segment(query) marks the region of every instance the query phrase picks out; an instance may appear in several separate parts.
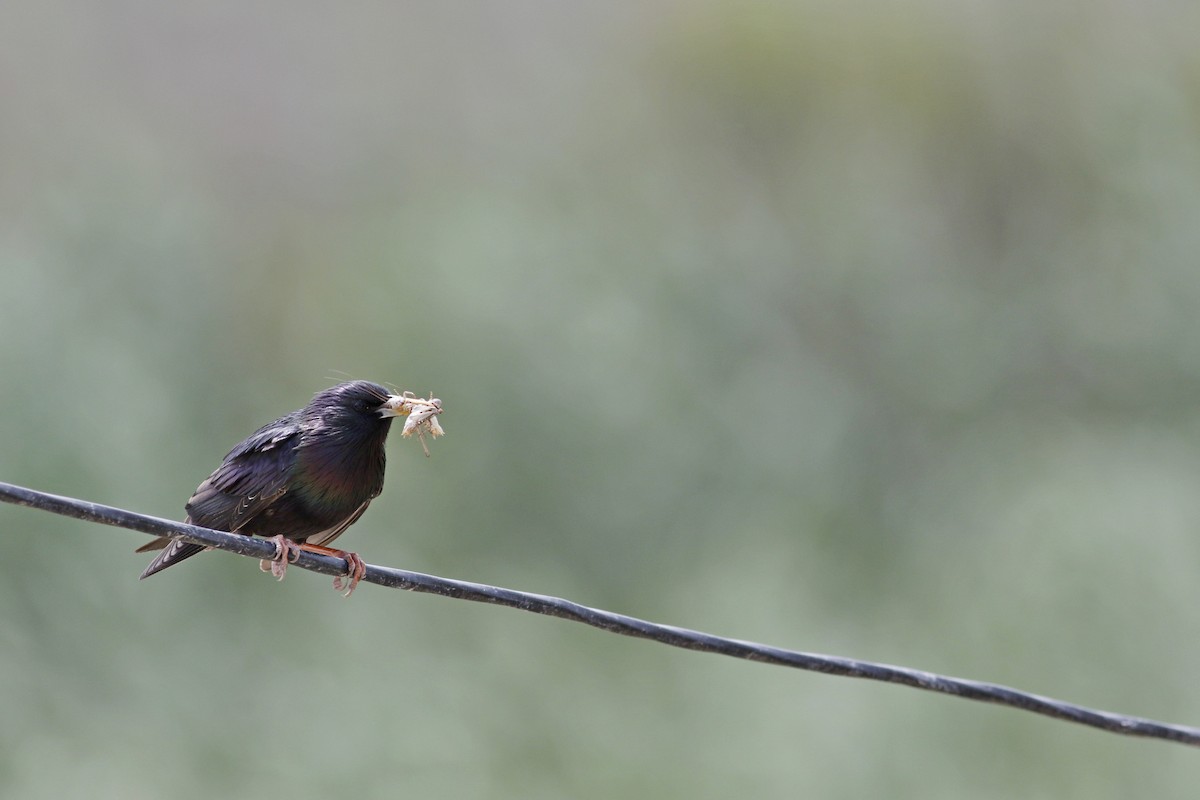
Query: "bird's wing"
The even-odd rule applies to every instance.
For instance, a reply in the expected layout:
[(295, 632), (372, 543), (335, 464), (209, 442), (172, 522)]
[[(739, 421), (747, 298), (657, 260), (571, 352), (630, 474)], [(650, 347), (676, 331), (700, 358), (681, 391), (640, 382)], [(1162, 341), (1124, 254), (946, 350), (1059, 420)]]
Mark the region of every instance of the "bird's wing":
[[(295, 459), (294, 452), (300, 437), (297, 411), (260, 428), (241, 442), (226, 455), (220, 467), (201, 483), (187, 503), (188, 523), (224, 531), (235, 531), (285, 493), (287, 479)], [(170, 537), (159, 537), (137, 548), (136, 553), (163, 549), (174, 542), (181, 550), (186, 544)], [(165, 565), (176, 563), (183, 558), (177, 557), (161, 559)]]
[(334, 526), (325, 530), (311, 535), (307, 537), (306, 543), (317, 545), (326, 546), (339, 536), (362, 516), (371, 501), (370, 498), (361, 504), (352, 514)]
[[(286, 493), (301, 432), (297, 414), (293, 413), (263, 427), (239, 444), (227, 454), (220, 467), (201, 483), (187, 503), (188, 523), (217, 530), (235, 532)], [(140, 577), (145, 578), (196, 554), (206, 548), (181, 540), (162, 537), (140, 547), (137, 552), (161, 549)]]
[(222, 463), (195, 491), (185, 507), (193, 524), (218, 530), (236, 532), (286, 493), (296, 460), (296, 450), (302, 433), (297, 414), (292, 414), (261, 428), (230, 451)]

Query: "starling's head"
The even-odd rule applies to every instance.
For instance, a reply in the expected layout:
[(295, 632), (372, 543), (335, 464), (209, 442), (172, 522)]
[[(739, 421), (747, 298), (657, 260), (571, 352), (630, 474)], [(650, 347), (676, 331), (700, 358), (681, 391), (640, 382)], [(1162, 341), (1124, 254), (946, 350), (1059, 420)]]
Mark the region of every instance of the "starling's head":
[(340, 384), (317, 394), (305, 410), (305, 416), (324, 428), (351, 432), (372, 433), (377, 432), (386, 433), (393, 417), (400, 416), (399, 405), (402, 397), (392, 394), (383, 386), (367, 381), (353, 381)]

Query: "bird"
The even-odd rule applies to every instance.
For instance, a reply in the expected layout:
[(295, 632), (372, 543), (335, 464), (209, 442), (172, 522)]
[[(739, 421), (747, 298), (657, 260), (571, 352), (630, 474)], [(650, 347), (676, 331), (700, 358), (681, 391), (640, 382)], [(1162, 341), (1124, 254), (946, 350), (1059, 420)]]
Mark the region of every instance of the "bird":
[[(346, 597), (352, 593), (367, 569), (358, 554), (325, 547), (361, 517), (372, 500), (382, 492), (385, 469), (385, 443), (393, 418), (411, 412), (413, 397), (410, 393), (394, 394), (377, 383), (355, 379), (318, 392), (307, 405), (263, 426), (230, 450), (218, 468), (202, 481), (185, 505), (186, 523), (217, 530), (271, 538), (278, 548), (274, 559), (260, 564), (282, 581), (288, 561), (295, 561), (301, 549), (342, 557), (348, 564)], [(204, 550), (204, 546), (164, 536), (138, 548), (136, 552), (161, 550), (140, 575), (143, 580)], [(334, 587), (340, 590), (345, 584), (337, 577)]]

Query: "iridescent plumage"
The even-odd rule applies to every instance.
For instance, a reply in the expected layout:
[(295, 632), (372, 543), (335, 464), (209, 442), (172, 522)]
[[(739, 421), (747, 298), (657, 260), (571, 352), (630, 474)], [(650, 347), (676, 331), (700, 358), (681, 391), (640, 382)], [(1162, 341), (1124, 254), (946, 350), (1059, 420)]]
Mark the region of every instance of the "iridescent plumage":
[[(281, 550), (286, 541), (327, 546), (361, 516), (372, 499), (382, 491), (385, 467), (384, 443), (401, 400), (379, 384), (354, 380), (317, 393), (309, 404), (257, 430), (228, 453), (219, 467), (198, 487), (186, 505), (189, 523), (213, 529), (280, 539)], [(163, 549), (141, 574), (143, 579), (202, 551), (202, 546), (163, 537), (139, 548), (138, 552)]]

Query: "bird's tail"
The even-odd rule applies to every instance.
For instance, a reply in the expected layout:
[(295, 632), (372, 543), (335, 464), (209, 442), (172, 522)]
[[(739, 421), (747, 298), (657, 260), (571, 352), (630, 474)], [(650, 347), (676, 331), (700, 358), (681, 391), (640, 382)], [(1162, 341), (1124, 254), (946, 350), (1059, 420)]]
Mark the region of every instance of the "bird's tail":
[[(195, 544), (179, 539), (173, 539), (166, 537), (162, 537), (137, 548), (135, 552), (144, 552), (161, 549), (160, 553), (154, 558), (141, 574), (140, 579), (144, 579), (152, 575), (186, 559), (206, 549), (204, 546)], [(186, 522), (191, 523), (190, 517)]]

